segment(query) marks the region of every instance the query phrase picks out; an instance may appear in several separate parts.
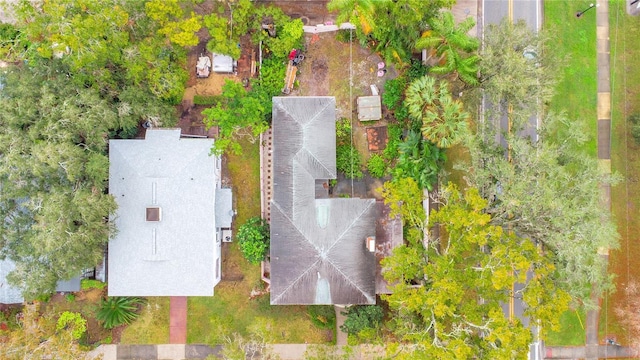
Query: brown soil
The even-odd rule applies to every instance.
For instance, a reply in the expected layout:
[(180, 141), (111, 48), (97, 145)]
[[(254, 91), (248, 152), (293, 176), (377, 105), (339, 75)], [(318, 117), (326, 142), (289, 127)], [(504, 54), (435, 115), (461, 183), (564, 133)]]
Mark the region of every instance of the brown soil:
[[(356, 98), (360, 96), (371, 95), (371, 85), (377, 86), (381, 94), (384, 87), (384, 82), (397, 76), (397, 71), (388, 65), (386, 74), (381, 77), (377, 76), (377, 65), (382, 59), (376, 54), (354, 42), (352, 44), (341, 42), (336, 39), (336, 33), (323, 33), (321, 34), (305, 35), (306, 50), (305, 59), (299, 68), (299, 73), (297, 80), (300, 86), (291, 93), (295, 96), (323, 96), (327, 95), (336, 97), (337, 113), (338, 117), (352, 118), (354, 144), (363, 157), (365, 164), (370, 155), (366, 132), (366, 128), (373, 126), (379, 127), (386, 126), (389, 118), (384, 111), (382, 120), (377, 121), (361, 122), (357, 120)], [(350, 76), (353, 80), (353, 86), (350, 88)]]
[(89, 344), (96, 344), (105, 341), (112, 333), (108, 330), (104, 329), (100, 323), (96, 320), (95, 315), (100, 303), (101, 298), (104, 296), (105, 290), (95, 289), (91, 289), (73, 293), (75, 297), (72, 301), (67, 299), (67, 294), (55, 293), (50, 300), (43, 308), (43, 313), (50, 312), (57, 314), (67, 311), (79, 312), (87, 321), (87, 335), (86, 342)]

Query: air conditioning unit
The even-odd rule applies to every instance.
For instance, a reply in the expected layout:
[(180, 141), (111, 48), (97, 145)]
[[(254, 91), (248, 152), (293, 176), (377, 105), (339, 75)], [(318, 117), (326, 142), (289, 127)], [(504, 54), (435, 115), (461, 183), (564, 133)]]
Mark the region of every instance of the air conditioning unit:
[(222, 241), (225, 242), (231, 242), (233, 241), (232, 234), (232, 230), (230, 229), (224, 229), (226, 230), (222, 230)]

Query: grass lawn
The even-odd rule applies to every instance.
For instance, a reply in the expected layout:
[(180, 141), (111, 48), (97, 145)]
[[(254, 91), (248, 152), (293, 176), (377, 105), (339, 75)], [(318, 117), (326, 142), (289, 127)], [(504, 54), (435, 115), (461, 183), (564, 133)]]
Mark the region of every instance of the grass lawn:
[[(225, 339), (235, 333), (246, 335), (250, 333), (252, 327), (262, 324), (270, 327), (271, 341), (279, 343), (322, 343), (333, 337), (333, 332), (318, 329), (312, 324), (304, 306), (270, 306), (268, 293), (251, 300), (250, 295), (252, 289), (261, 290), (265, 287), (260, 278), (260, 265), (251, 265), (243, 257), (236, 243), (222, 245), (228, 248), (223, 250), (223, 276), (243, 279), (236, 281), (223, 281), (217, 286), (213, 297), (192, 297), (188, 299), (187, 342), (192, 343), (204, 343), (214, 345), (223, 343)], [(228, 170), (232, 181), (237, 214), (233, 224), (236, 228), (254, 216), (260, 216), (259, 151), (260, 143), (251, 144), (247, 141), (242, 141), (243, 155), (227, 155)]]
[(640, 257), (640, 220), (637, 215), (640, 204), (640, 184), (637, 179), (640, 172), (640, 148), (630, 134), (630, 128), (626, 119), (629, 115), (640, 112), (640, 69), (637, 62), (640, 57), (640, 24), (637, 17), (627, 16), (623, 0), (614, 0), (610, 3), (610, 41), (612, 80), (612, 169), (623, 177), (624, 181), (612, 189), (612, 210), (616, 220), (621, 237), (619, 250), (610, 251), (609, 270), (615, 277), (616, 291), (609, 294), (603, 301), (603, 309), (601, 313), (600, 330), (601, 337), (615, 335), (620, 344), (633, 344), (627, 333), (621, 326), (614, 310), (625, 306), (626, 300), (624, 289), (630, 281), (640, 281), (640, 269), (637, 265), (637, 261)]
[(564, 111), (576, 126), (585, 127), (589, 140), (584, 146), (586, 151), (593, 156), (597, 155), (596, 141), (597, 129), (597, 87), (596, 28), (595, 11), (591, 10), (578, 20), (575, 15), (576, 11), (589, 7), (589, 1), (583, 0), (556, 0), (544, 2), (544, 18), (545, 28), (552, 33), (547, 51), (555, 51), (560, 58), (565, 59), (555, 97), (551, 100), (550, 111)]
[(124, 344), (164, 344), (169, 342), (169, 297), (149, 297), (144, 305), (139, 317), (130, 326), (126, 327), (121, 336), (120, 342)]
[(545, 340), (545, 344), (551, 346), (573, 346), (584, 345), (586, 340), (585, 333), (585, 328), (586, 316), (583, 309), (579, 309), (577, 310), (567, 310), (560, 316), (561, 330), (557, 332), (550, 331), (546, 335)]

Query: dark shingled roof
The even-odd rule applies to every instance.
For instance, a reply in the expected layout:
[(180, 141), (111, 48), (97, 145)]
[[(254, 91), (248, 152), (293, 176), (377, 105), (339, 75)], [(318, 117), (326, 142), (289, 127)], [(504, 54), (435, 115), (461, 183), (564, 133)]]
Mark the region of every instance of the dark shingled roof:
[(342, 198), (316, 199), (315, 179), (332, 179), (336, 177), (335, 97), (274, 97), (273, 102), (273, 198), (271, 202), (271, 304), (375, 304), (376, 256), (367, 250), (364, 239), (375, 235), (378, 210), (374, 199), (348, 199)]

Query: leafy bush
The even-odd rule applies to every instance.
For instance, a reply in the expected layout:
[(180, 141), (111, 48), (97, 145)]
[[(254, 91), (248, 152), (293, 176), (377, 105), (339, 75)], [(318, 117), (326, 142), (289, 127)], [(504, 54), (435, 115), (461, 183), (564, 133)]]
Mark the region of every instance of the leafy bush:
[(381, 323), (384, 315), (381, 307), (377, 305), (367, 305), (361, 306), (355, 305), (347, 308), (346, 312), (341, 313), (347, 317), (343, 325), (340, 326), (341, 330), (351, 335), (357, 335), (368, 329), (377, 329)]
[(67, 302), (74, 302), (75, 300), (75, 295), (72, 293), (70, 293), (65, 295), (65, 298)]
[(392, 161), (396, 159), (399, 155), (398, 146), (402, 142), (403, 128), (398, 124), (392, 124), (387, 127), (388, 138), (388, 142), (386, 147), (383, 151), (383, 158), (388, 161)]
[(640, 113), (636, 113), (629, 116), (628, 120), (631, 124), (631, 134), (635, 140), (637, 144), (640, 144)]
[(81, 279), (81, 290), (98, 289), (103, 289), (105, 288), (107, 284), (98, 280), (85, 279)]
[(269, 248), (270, 234), (268, 222), (260, 217), (253, 217), (240, 227), (237, 236), (239, 247), (245, 258), (252, 264), (259, 264), (265, 257)]
[(203, 95), (194, 95), (194, 97), (193, 101), (195, 105), (207, 105), (207, 106), (216, 104), (216, 100), (217, 100), (215, 96)]
[(377, 178), (383, 177), (387, 169), (387, 165), (383, 157), (377, 154), (373, 154), (369, 159), (367, 165), (368, 170), (370, 175)]
[(419, 132), (410, 131), (405, 142), (400, 143), (398, 147), (400, 153), (395, 167), (392, 172), (394, 178), (404, 178), (408, 177), (413, 178), (420, 188), (431, 191), (437, 180), (439, 172), (446, 160), (445, 150), (438, 147), (434, 144), (423, 138)]
[(335, 311), (333, 306), (327, 305), (312, 305), (307, 307), (307, 312), (310, 317), (313, 324), (319, 328), (324, 329), (334, 329), (336, 322), (336, 316)]
[(56, 330), (70, 329), (72, 334), (73, 338), (77, 340), (81, 338), (85, 334), (86, 330), (86, 325), (87, 321), (84, 319), (80, 313), (74, 312), (64, 311), (60, 316), (57, 321)]
[(340, 118), (336, 123), (336, 143), (339, 147), (339, 145), (351, 145), (351, 136), (352, 128), (350, 120), (346, 118)]
[(362, 167), (362, 162), (361, 157), (358, 151), (354, 146), (346, 145), (338, 145), (336, 151), (336, 164), (337, 170), (345, 174), (347, 178), (358, 179), (362, 178), (363, 176), (361, 169)]
[(108, 297), (102, 300), (100, 307), (96, 315), (97, 320), (103, 322), (103, 328), (110, 329), (125, 324), (129, 324), (139, 316), (138, 312), (139, 305), (143, 303), (143, 299), (134, 297)]

